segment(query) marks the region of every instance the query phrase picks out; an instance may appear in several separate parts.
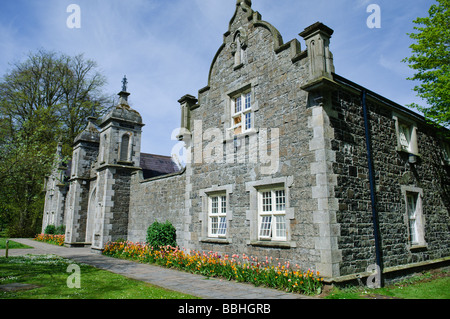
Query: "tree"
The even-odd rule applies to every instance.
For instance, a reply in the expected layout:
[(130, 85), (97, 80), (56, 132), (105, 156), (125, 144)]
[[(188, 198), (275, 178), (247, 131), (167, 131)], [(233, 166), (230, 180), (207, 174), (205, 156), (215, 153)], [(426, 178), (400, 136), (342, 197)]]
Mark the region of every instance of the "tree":
[(449, 128), (450, 126), (450, 14), (449, 10), (450, 4), (450, 0), (437, 0), (438, 3), (431, 6), (429, 10), (429, 17), (421, 18), (420, 17), (413, 21), (415, 24), (420, 25), (413, 28), (420, 32), (407, 34), (416, 42), (409, 47), (412, 49), (412, 56), (402, 61), (409, 63), (409, 67), (416, 71), (415, 75), (407, 80), (423, 82), (414, 88), (420, 97), (426, 101), (429, 106), (421, 106), (414, 103), (409, 105), (423, 113), (426, 118), (433, 123)]
[(102, 94), (101, 90), (107, 80), (98, 72), (96, 63), (79, 55), (72, 57), (62, 54), (41, 50), (36, 53), (30, 53), (25, 62), (12, 64), (12, 70), (4, 76), (0, 84), (0, 221), (7, 223), (10, 236), (30, 236), (40, 229), (44, 199), (43, 189), (45, 176), (49, 174), (54, 163), (54, 156), (58, 141), (63, 142), (63, 155), (71, 156), (73, 140), (85, 126), (87, 117), (91, 115), (100, 116), (112, 100)]

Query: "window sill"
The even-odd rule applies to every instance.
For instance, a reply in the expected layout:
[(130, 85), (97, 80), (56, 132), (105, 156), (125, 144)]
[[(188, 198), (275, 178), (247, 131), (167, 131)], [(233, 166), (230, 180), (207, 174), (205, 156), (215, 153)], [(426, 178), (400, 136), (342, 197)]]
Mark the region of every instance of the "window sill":
[(210, 237), (206, 238), (200, 239), (200, 242), (205, 243), (219, 244), (226, 245), (231, 244), (231, 240), (230, 240), (226, 238), (215, 238)]
[(258, 241), (251, 241), (250, 244), (251, 246), (264, 247), (274, 248), (289, 249), (292, 247), (290, 242), (272, 241), (266, 241), (260, 240)]
[(427, 250), (428, 248), (427, 244), (412, 244), (409, 248), (410, 251), (418, 251)]
[(243, 67), (244, 65), (245, 64), (241, 63), (239, 64), (235, 66), (234, 65), (234, 70), (237, 70)]
[(419, 158), (422, 156), (419, 153), (413, 152), (404, 148), (398, 147), (397, 150), (397, 152), (402, 153), (400, 154), (413, 155), (417, 157)]
[(133, 162), (129, 161), (118, 161), (117, 164), (126, 166), (130, 166), (133, 165)]
[(231, 138), (227, 138), (223, 141), (227, 143), (235, 141), (234, 140), (234, 138), (242, 138), (246, 136), (249, 136), (254, 135), (258, 133), (258, 131), (256, 128), (252, 128), (243, 132), (236, 134), (233, 132), (234, 128), (230, 128), (228, 129), (231, 133)]

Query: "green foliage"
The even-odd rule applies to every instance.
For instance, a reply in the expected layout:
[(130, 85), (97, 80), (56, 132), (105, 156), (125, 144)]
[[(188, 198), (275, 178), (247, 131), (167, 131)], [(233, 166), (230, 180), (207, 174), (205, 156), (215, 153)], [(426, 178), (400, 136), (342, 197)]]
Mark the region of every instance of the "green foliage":
[(57, 235), (65, 235), (65, 225), (61, 225), (57, 227), (56, 226), (55, 233)]
[(410, 46), (414, 55), (402, 61), (409, 63), (409, 67), (416, 71), (415, 75), (407, 80), (418, 81), (422, 83), (414, 88), (418, 95), (427, 102), (429, 106), (421, 106), (415, 103), (410, 105), (423, 113), (430, 122), (450, 128), (450, 9), (450, 0), (437, 0), (438, 3), (431, 6), (429, 10), (429, 17), (421, 18), (420, 17), (413, 21), (417, 26), (413, 28), (419, 32), (408, 34), (411, 38), (417, 42)]
[(195, 297), (151, 285), (147, 283), (134, 280), (109, 271), (101, 270), (85, 264), (79, 264), (81, 277), (81, 287), (76, 289), (70, 288), (67, 284), (69, 274), (67, 270), (69, 265), (73, 265), (74, 261), (51, 255), (28, 255), (24, 256), (11, 256), (7, 259), (0, 256), (0, 284), (23, 283), (40, 287), (36, 289), (12, 291), (0, 291), (0, 299), (85, 299), (154, 299), (191, 299)]
[(162, 246), (168, 246), (168, 245), (173, 247), (177, 246), (176, 239), (176, 230), (174, 226), (168, 221), (164, 223), (160, 223), (156, 221), (147, 229), (147, 235), (146, 242), (155, 248), (158, 248)]
[(35, 53), (30, 53), (24, 62), (12, 64), (11, 70), (0, 79), (0, 217), (1, 227), (7, 229), (8, 237), (32, 237), (40, 230), (45, 199), (44, 184), (45, 177), (49, 175), (53, 167), (61, 165), (61, 158), (56, 162), (55, 155), (57, 142), (62, 142), (62, 158), (72, 155), (72, 141), (86, 125), (86, 118), (93, 113), (99, 116), (109, 100), (101, 94), (100, 90), (106, 80), (96, 70), (96, 63), (81, 56), (70, 57), (62, 54), (41, 50)]
[(55, 225), (47, 225), (44, 231), (44, 234), (50, 234), (52, 235), (56, 233), (56, 229)]

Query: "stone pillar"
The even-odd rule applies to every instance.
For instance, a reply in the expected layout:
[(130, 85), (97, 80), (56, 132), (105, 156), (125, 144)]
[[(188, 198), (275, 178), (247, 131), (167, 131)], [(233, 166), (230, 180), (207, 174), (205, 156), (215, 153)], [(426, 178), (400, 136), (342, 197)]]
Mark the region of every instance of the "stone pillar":
[(318, 235), (315, 240), (315, 249), (319, 251), (320, 255), (320, 261), (316, 266), (317, 270), (325, 277), (335, 277), (340, 275), (340, 270), (339, 265), (342, 259), (341, 251), (338, 248), (338, 240), (340, 233), (340, 228), (336, 218), (336, 213), (339, 209), (337, 200), (334, 195), (334, 187), (337, 186), (337, 177), (333, 172), (333, 164), (336, 160), (335, 152), (331, 148), (331, 142), (334, 132), (330, 125), (328, 115), (321, 103), (311, 107), (312, 115), (309, 120), (309, 126), (313, 131), (313, 137), (310, 142), (310, 149), (315, 155), (315, 159), (310, 166), (310, 172), (315, 180), (315, 186), (312, 186), (312, 199), (316, 201), (317, 206), (313, 214), (313, 222), (318, 228)]
[(307, 48), (309, 64), (310, 64), (310, 74), (311, 80), (318, 78), (325, 77), (332, 78), (331, 73), (335, 72), (333, 61), (333, 56), (329, 48), (330, 43), (330, 39), (334, 31), (330, 28), (319, 22), (316, 23), (308, 27), (302, 32), (299, 35), (304, 38)]
[(187, 133), (188, 135), (190, 131), (191, 129), (190, 121), (191, 119), (191, 108), (196, 105), (198, 101), (194, 96), (190, 95), (184, 95), (178, 102), (180, 103), (181, 111), (181, 119), (180, 132), (178, 136), (177, 137), (178, 140), (182, 141)]

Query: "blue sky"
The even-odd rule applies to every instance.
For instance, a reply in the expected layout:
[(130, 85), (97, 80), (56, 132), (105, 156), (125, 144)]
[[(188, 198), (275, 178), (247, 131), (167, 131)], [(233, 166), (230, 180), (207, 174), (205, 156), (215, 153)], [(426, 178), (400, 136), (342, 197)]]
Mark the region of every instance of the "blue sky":
[[(41, 48), (62, 52), (69, 55), (84, 53), (85, 57), (96, 61), (108, 81), (105, 91), (112, 94), (120, 92), (122, 76), (127, 75), (130, 106), (140, 112), (146, 125), (143, 129), (142, 152), (169, 155), (172, 148), (177, 142), (171, 139), (172, 132), (179, 126), (180, 118), (178, 99), (186, 94), (198, 96), (198, 90), (206, 86), (211, 62), (222, 41), (230, 20), (234, 13), (236, 0), (38, 0), (3, 0), (0, 12), (0, 77), (7, 72), (11, 63), (24, 60), (27, 54)], [(424, 104), (412, 89), (416, 83), (406, 80), (413, 72), (400, 60), (412, 54), (408, 46), (412, 43), (406, 33), (414, 31), (412, 20), (420, 16), (427, 16), (429, 8), (435, 0), (399, 0), (395, 1), (379, 0), (253, 0), (252, 8), (262, 14), (262, 18), (276, 27), (282, 35), (285, 43), (296, 37), (305, 49), (305, 43), (297, 34), (316, 21), (322, 22), (334, 30), (330, 48), (334, 56), (336, 73), (402, 105), (414, 102)], [(369, 4), (377, 4), (381, 9), (381, 29), (369, 29), (366, 22), (370, 14), (366, 10)], [(66, 22), (70, 14), (66, 10), (70, 4), (77, 4), (81, 10), (81, 28), (68, 29)]]

